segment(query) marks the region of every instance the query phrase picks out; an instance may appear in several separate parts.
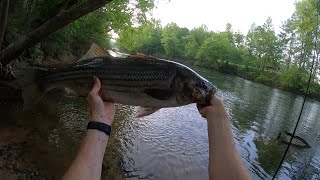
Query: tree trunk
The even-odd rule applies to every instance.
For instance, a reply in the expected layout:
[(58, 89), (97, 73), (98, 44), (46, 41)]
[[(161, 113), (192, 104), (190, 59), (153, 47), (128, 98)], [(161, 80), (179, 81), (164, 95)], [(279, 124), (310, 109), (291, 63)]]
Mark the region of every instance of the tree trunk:
[(299, 68), (302, 68), (303, 67), (303, 63), (305, 58), (305, 46), (304, 42), (300, 42), (302, 43), (301, 46), (302, 50), (301, 48), (300, 57)]
[(292, 56), (293, 52), (292, 53), (293, 45), (293, 40), (294, 36), (293, 38), (293, 33), (291, 33), (290, 42), (288, 53), (289, 56), (287, 60), (287, 71), (289, 68), (292, 60)]
[(2, 5), (2, 10), (0, 22), (0, 52), (1, 50), (2, 44), (4, 36), (5, 29), (7, 20), (9, 5), (9, 0), (3, 0)]
[(318, 71), (319, 67), (320, 69), (319, 62), (319, 57), (320, 51), (317, 51), (315, 57), (314, 56), (315, 60), (315, 63), (313, 69), (314, 67), (313, 71), (313, 75), (311, 76), (316, 77), (317, 77)]
[(18, 40), (11, 44), (5, 49), (1, 52), (0, 57), (0, 62), (2, 65), (6, 65), (16, 58), (19, 57), (24, 50), (38, 43), (48, 36), (77, 19), (97, 9), (112, 1), (110, 0), (88, 0), (78, 5), (76, 5), (67, 10), (61, 10), (58, 14), (47, 21), (41, 25), (37, 28), (21, 36)]

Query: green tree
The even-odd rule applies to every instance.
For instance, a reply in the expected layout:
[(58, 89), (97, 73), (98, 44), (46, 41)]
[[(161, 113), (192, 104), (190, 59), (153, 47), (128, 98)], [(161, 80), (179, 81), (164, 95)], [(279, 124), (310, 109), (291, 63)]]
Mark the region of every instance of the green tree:
[(233, 45), (230, 41), (230, 40), (227, 34), (222, 32), (218, 33), (216, 33), (212, 32), (208, 38), (207, 38), (199, 49), (196, 57), (201, 61), (211, 64), (212, 62), (216, 64), (219, 69), (221, 65), (221, 61), (229, 61), (237, 63), (240, 63), (236, 61), (242, 60), (241, 59), (241, 58), (238, 51)]
[(294, 26), (296, 30), (298, 35), (297, 39), (299, 42), (299, 46), (296, 47), (296, 51), (298, 52), (295, 56), (296, 64), (301, 68), (306, 68), (310, 66), (312, 58), (312, 51), (314, 50), (318, 52), (316, 53), (319, 53), (319, 49), (315, 50), (313, 45), (313, 41), (315, 36), (316, 18), (316, 13), (317, 1), (315, 0), (302, 0), (304, 1), (297, 2), (295, 5), (296, 11), (295, 9), (293, 26)]
[(231, 23), (227, 23), (226, 25), (225, 32), (227, 35), (230, 42), (230, 43), (234, 43), (234, 34), (232, 28), (232, 24)]
[(196, 28), (195, 28), (190, 31), (186, 37), (185, 54), (188, 59), (192, 60), (196, 58), (196, 54), (198, 50), (204, 42), (208, 37), (209, 34), (206, 26), (204, 25), (201, 26)]
[(234, 45), (238, 48), (243, 48), (245, 44), (244, 45), (245, 41), (245, 37), (241, 32), (237, 32), (232, 35), (234, 36), (233, 41)]
[(263, 70), (264, 70), (265, 66), (271, 66), (274, 68), (278, 68), (280, 64), (280, 62), (279, 62), (282, 57), (282, 49), (280, 40), (277, 37), (274, 30), (271, 18), (269, 17), (266, 21), (262, 26), (258, 26), (256, 27), (254, 23), (251, 27), (251, 28), (248, 33), (246, 38), (248, 47), (249, 48), (249, 52), (257, 58), (258, 62), (258, 67)]
[(164, 51), (161, 42), (161, 34), (162, 30), (159, 21), (157, 21), (153, 19), (153, 20), (149, 21), (138, 27), (134, 28), (127, 28), (120, 31), (119, 37), (117, 40), (118, 47), (119, 46), (123, 48), (127, 51), (131, 53), (143, 53), (153, 55), (159, 55), (164, 54)]
[[(320, 31), (316, 32), (317, 4), (317, 0), (303, 0), (295, 3), (295, 11), (292, 16), (283, 24), (282, 28), (282, 32), (280, 36), (284, 45), (284, 54), (286, 57), (287, 70), (291, 66), (296, 66), (299, 68), (309, 69), (311, 65), (313, 58), (313, 52), (316, 52), (316, 54), (319, 54), (320, 48), (315, 49), (314, 44), (315, 36), (317, 32), (319, 37), (319, 32)], [(319, 63), (320, 62), (316, 61), (314, 75), (313, 73), (313, 78), (316, 79), (316, 74), (319, 74)]]
[(297, 44), (296, 37), (296, 31), (293, 25), (293, 18), (289, 18), (288, 20), (283, 23), (281, 28), (282, 30), (279, 35), (280, 41), (282, 44), (283, 49), (283, 53), (285, 60), (286, 69), (288, 70), (293, 60), (293, 57), (295, 53), (295, 51), (294, 47), (296, 47), (296, 42)]
[(298, 66), (293, 66), (293, 67), (282, 73), (281, 72), (280, 79), (280, 84), (281, 86), (286, 88), (290, 88), (303, 91), (306, 86), (307, 79), (308, 75), (308, 73), (305, 69), (301, 68), (296, 67)]
[(163, 28), (162, 33), (162, 37), (161, 42), (165, 51), (166, 55), (170, 58), (183, 58), (185, 57), (184, 52), (185, 52), (186, 38), (187, 35), (189, 30), (186, 28), (181, 28), (174, 23), (170, 23)]

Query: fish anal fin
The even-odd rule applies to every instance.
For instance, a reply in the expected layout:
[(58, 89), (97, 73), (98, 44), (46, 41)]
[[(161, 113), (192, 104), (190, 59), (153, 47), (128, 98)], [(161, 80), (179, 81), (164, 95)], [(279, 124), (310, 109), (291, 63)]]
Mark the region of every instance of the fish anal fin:
[(152, 97), (156, 99), (163, 100), (167, 100), (171, 97), (173, 96), (174, 92), (170, 89), (147, 89), (146, 88), (145, 93)]
[(78, 62), (86, 59), (97, 57), (108, 56), (112, 56), (109, 53), (100, 46), (95, 43), (93, 43), (90, 48), (85, 55), (81, 57), (78, 61)]
[(138, 107), (136, 112), (135, 117), (138, 118), (146, 116), (151, 114), (159, 110), (161, 108), (157, 107), (145, 107), (139, 106), (141, 107)]

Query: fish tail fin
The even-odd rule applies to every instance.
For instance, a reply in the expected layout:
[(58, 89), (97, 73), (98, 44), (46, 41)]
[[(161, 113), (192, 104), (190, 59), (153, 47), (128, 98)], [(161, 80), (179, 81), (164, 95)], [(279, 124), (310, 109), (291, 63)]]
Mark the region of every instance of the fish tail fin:
[(44, 97), (45, 92), (44, 88), (41, 87), (41, 84), (39, 78), (39, 72), (42, 70), (39, 68), (25, 68), (21, 69), (17, 69), (13, 72), (16, 79), (11, 85), (12, 86), (21, 89), (22, 93), (22, 97), (24, 102), (24, 110), (29, 110), (37, 104), (38, 104), (40, 100)]

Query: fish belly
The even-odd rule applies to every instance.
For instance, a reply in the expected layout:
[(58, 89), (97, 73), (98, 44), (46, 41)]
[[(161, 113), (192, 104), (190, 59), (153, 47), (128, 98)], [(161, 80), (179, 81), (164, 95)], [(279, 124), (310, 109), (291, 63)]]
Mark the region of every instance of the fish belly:
[(103, 95), (105, 100), (108, 101), (114, 101), (112, 102), (128, 105), (138, 106), (151, 107), (172, 107), (179, 106), (179, 105), (176, 100), (176, 99), (175, 95), (165, 100), (163, 100), (157, 99), (147, 94), (142, 91), (141, 92), (137, 91), (124, 90), (122, 91), (118, 90), (116, 91), (110, 88), (103, 88)]

